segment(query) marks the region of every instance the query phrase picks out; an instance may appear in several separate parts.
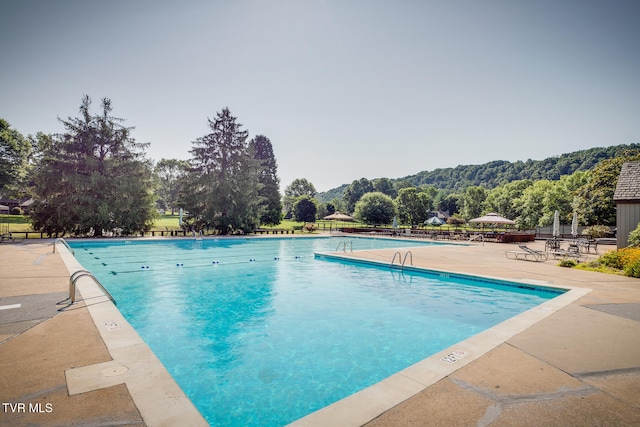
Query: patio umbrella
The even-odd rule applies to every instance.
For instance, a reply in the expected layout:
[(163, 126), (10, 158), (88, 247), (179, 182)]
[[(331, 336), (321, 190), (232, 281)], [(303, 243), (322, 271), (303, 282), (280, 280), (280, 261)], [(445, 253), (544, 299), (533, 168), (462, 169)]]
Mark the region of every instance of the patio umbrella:
[(515, 221), (505, 218), (496, 213), (489, 213), (483, 216), (469, 220), (470, 223), (484, 223), (491, 224), (510, 225), (514, 225)]
[(560, 229), (559, 212), (557, 209), (554, 214), (553, 229), (553, 237), (556, 238), (560, 235)]
[(577, 211), (574, 211), (571, 226), (571, 234), (575, 239), (578, 233), (578, 222)]
[(434, 226), (439, 226), (445, 223), (444, 222), (444, 221), (437, 217), (433, 217), (424, 222), (426, 224)]
[(393, 227), (394, 229), (398, 227), (398, 223), (397, 216), (394, 216), (393, 219)]

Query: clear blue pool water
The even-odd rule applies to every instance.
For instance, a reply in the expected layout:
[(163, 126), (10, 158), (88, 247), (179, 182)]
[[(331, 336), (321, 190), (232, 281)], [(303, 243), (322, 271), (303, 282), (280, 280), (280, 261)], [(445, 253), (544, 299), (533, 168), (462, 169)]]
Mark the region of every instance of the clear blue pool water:
[[(520, 288), (462, 276), (444, 277), (431, 273), (396, 270), (364, 263), (343, 262), (314, 256), (314, 252), (335, 251), (341, 238), (283, 239), (243, 239), (70, 242), (80, 263), (97, 276), (118, 302), (118, 308), (151, 348), (210, 424), (218, 426), (281, 426), (367, 387), (410, 365), (558, 295), (552, 292)], [(357, 238), (352, 240), (353, 250), (387, 247), (418, 246), (419, 242)]]

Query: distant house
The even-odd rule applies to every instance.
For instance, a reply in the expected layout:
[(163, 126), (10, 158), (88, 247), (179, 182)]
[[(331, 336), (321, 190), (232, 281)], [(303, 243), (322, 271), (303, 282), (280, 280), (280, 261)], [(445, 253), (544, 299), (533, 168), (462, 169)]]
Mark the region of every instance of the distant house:
[(444, 211), (431, 211), (427, 214), (429, 218), (436, 217), (446, 222), (446, 221), (450, 216), (448, 212)]
[(631, 162), (625, 162), (622, 167), (614, 195), (617, 211), (617, 248), (620, 249), (629, 246), (628, 236), (630, 232), (636, 228), (640, 222), (640, 161), (633, 161)]

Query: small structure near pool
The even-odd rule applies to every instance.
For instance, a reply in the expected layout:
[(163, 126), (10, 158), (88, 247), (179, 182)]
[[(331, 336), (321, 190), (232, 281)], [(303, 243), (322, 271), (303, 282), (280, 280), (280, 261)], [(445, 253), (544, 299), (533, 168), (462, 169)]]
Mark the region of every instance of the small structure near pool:
[(618, 180), (613, 199), (616, 204), (617, 248), (620, 249), (629, 246), (629, 233), (635, 229), (640, 222), (640, 161), (632, 161), (623, 163)]

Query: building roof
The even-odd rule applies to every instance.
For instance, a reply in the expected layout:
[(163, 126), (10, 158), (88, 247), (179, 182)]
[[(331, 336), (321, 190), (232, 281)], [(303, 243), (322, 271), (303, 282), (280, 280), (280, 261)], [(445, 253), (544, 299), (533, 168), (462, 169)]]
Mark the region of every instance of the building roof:
[(625, 162), (622, 167), (614, 195), (614, 201), (640, 201), (640, 161), (633, 161), (631, 162)]

